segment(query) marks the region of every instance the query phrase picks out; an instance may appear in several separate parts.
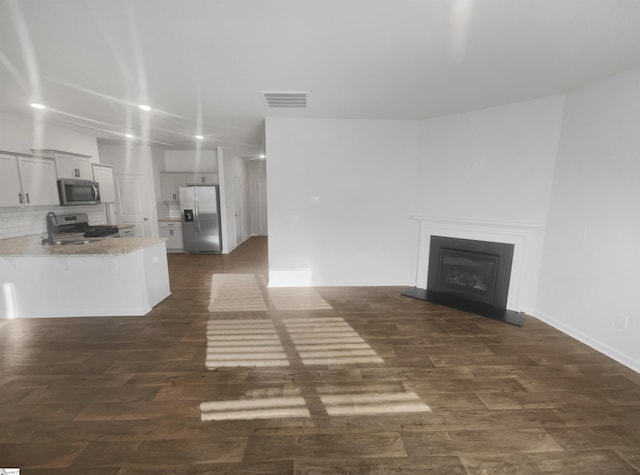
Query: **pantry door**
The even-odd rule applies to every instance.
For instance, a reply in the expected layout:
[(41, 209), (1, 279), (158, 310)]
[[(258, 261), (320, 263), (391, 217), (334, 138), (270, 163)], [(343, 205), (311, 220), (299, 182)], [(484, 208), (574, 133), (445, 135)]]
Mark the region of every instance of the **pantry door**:
[(118, 212), (121, 224), (130, 224), (134, 225), (134, 237), (151, 237), (150, 227), (148, 218), (149, 214), (148, 205), (145, 193), (146, 183), (143, 175), (114, 175), (116, 189)]

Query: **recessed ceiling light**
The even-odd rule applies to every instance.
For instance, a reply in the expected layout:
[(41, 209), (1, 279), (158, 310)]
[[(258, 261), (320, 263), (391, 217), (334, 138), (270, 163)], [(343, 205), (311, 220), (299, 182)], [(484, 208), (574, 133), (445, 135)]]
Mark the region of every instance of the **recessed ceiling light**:
[(204, 136), (200, 135), (196, 135), (195, 138), (199, 140), (203, 140), (204, 138)]
[(265, 154), (261, 154), (260, 153), (259, 158), (263, 159), (267, 157), (266, 156)]
[(125, 136), (126, 138), (130, 138), (131, 139), (136, 137), (134, 135), (130, 133), (126, 133)]
[(151, 107), (147, 105), (143, 104), (142, 104), (138, 106), (139, 108), (140, 109), (147, 112), (150, 111), (151, 111)]
[(31, 103), (30, 105), (32, 108), (42, 110), (40, 109), (45, 109), (46, 107), (45, 105), (38, 103)]

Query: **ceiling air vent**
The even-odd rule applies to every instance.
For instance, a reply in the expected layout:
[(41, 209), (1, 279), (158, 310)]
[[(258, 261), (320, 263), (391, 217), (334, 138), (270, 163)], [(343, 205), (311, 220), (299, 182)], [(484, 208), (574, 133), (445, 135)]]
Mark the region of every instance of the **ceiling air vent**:
[(300, 92), (266, 91), (262, 91), (263, 94), (267, 103), (270, 108), (307, 108), (307, 91)]

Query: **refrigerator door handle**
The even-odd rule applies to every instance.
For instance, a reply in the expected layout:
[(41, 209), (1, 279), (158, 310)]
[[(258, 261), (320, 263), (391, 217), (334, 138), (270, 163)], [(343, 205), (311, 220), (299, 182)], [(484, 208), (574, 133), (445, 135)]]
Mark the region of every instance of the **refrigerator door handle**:
[(196, 232), (199, 233), (200, 231), (199, 215), (198, 202), (198, 198), (194, 196), (194, 206), (195, 210), (194, 217)]

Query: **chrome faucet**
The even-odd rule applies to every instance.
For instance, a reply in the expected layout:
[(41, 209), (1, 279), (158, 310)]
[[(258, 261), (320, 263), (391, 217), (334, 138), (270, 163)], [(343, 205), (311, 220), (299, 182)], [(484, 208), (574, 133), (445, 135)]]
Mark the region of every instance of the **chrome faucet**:
[(50, 212), (46, 214), (47, 234), (47, 241), (49, 245), (53, 245), (54, 243), (54, 234), (56, 215), (54, 212)]

